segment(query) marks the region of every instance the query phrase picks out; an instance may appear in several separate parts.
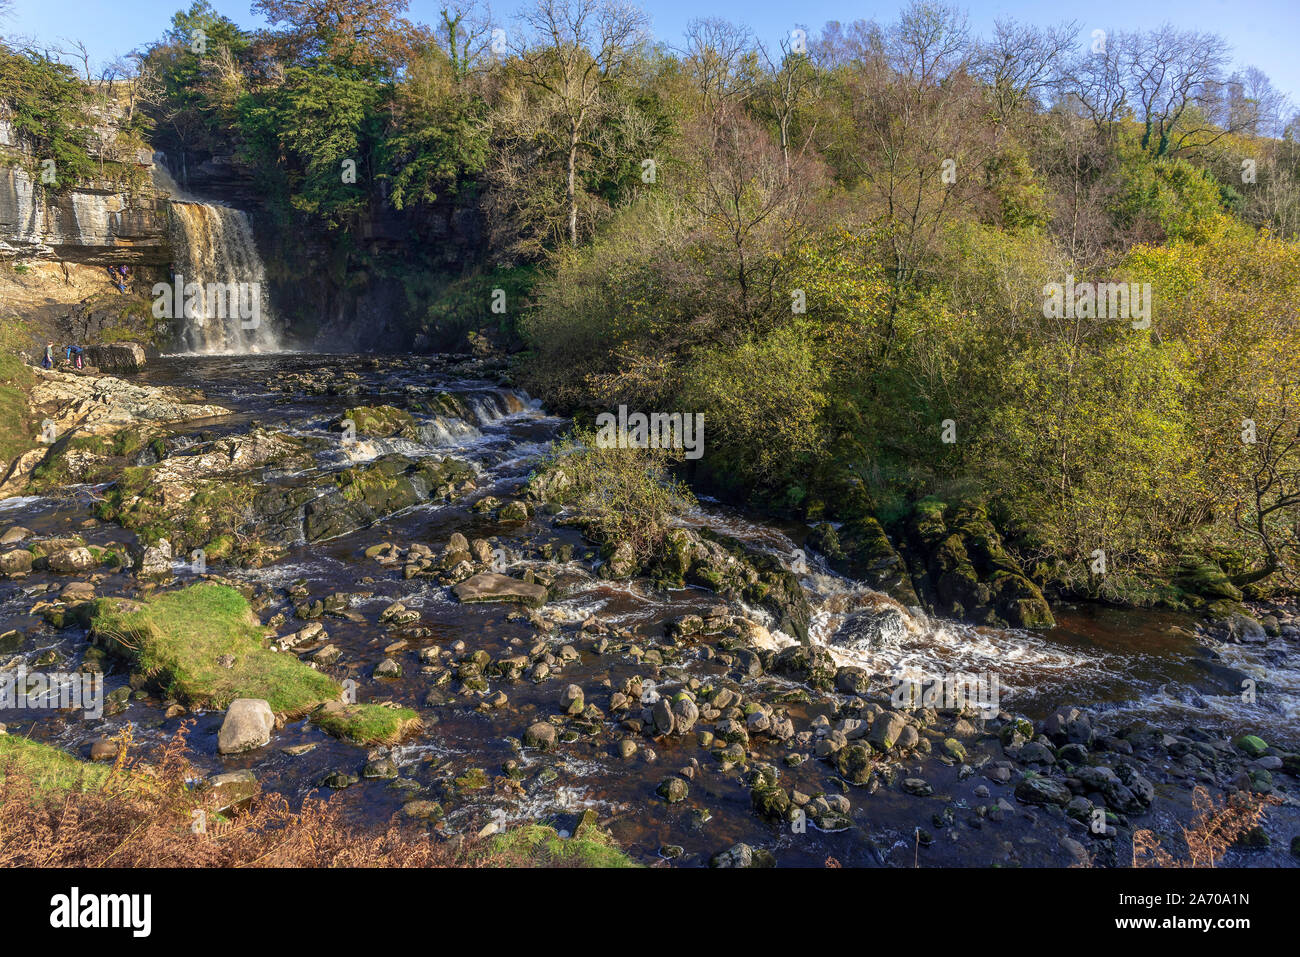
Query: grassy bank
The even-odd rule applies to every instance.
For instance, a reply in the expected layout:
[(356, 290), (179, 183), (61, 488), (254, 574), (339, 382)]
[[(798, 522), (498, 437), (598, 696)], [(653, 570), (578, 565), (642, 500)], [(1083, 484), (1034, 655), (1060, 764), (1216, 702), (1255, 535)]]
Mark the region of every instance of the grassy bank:
[(94, 605), (91, 620), (92, 636), (110, 650), (132, 661), (136, 669), (171, 695), (191, 706), (225, 708), (235, 697), (265, 698), (276, 713), (301, 715), (322, 703), (340, 698), (341, 687), (336, 681), (301, 663), (296, 657), (267, 649), (263, 632), (242, 594), (230, 587), (204, 582), (141, 603), (120, 599), (100, 599)]
[(109, 775), (110, 767), (85, 762), (55, 746), (14, 734), (0, 735), (0, 781), (7, 780), (10, 775), (15, 775), (29, 783), (37, 793), (54, 793), (72, 790), (90, 790), (100, 787)]
[(15, 353), (22, 343), (23, 324), (17, 318), (5, 318), (0, 328), (0, 476), (12, 460), (35, 445), (32, 439), (34, 433), (28, 409), (28, 394), (34, 383), (34, 374)]

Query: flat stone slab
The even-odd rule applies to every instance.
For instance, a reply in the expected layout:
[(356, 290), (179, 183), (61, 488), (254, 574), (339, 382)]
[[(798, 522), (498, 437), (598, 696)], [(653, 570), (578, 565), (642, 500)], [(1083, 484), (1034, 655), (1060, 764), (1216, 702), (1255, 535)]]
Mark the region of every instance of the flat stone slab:
[(545, 604), (548, 598), (548, 592), (544, 586), (492, 572), (485, 572), (476, 575), (454, 586), (453, 591), (461, 602), (513, 601), (536, 607)]

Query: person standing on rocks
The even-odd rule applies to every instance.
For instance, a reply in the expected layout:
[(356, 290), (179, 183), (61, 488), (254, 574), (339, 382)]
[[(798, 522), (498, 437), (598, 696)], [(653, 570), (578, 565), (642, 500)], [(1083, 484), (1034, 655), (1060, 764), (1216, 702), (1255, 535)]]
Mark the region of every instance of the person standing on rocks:
[(51, 341), (47, 341), (42, 366), (47, 369), (53, 369), (55, 362), (54, 343)]

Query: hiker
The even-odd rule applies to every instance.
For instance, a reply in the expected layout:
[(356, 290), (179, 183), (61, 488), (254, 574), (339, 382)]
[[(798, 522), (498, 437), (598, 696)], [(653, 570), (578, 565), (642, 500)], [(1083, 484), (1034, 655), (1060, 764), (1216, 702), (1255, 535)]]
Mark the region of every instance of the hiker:
[(54, 343), (51, 341), (47, 341), (42, 364), (45, 369), (53, 369), (55, 362)]
[(74, 344), (67, 347), (67, 358), (71, 361), (78, 370), (84, 367), (83, 356), (83, 352), (82, 348)]

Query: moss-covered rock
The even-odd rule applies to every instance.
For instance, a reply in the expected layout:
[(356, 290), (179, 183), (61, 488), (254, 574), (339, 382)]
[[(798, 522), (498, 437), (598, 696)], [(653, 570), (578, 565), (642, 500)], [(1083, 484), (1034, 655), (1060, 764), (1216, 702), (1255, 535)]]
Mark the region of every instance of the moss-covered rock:
[(920, 601), (914, 589), (906, 563), (890, 541), (883, 527), (872, 515), (862, 515), (848, 521), (837, 532), (828, 525), (818, 526), (809, 544), (827, 557), (833, 567), (850, 577), (864, 582), (907, 606), (919, 605)]
[(420, 436), (418, 424), (410, 413), (388, 405), (358, 406), (347, 409), (337, 424), (352, 421), (356, 437), (388, 438), (397, 437), (418, 440)]
[(934, 613), (947, 617), (965, 619), (989, 625), (1048, 629), (1055, 624), (1050, 607), (1038, 586), (1028, 578), (1014, 558), (1007, 551), (982, 502), (969, 500), (950, 505), (932, 497), (918, 501), (904, 524), (905, 551), (919, 594)]
[(340, 739), (363, 745), (394, 745), (407, 734), (419, 728), (421, 723), (415, 711), (409, 708), (393, 707), (377, 704), (343, 704), (337, 701), (329, 701), (311, 714), (311, 721), (328, 733)]

